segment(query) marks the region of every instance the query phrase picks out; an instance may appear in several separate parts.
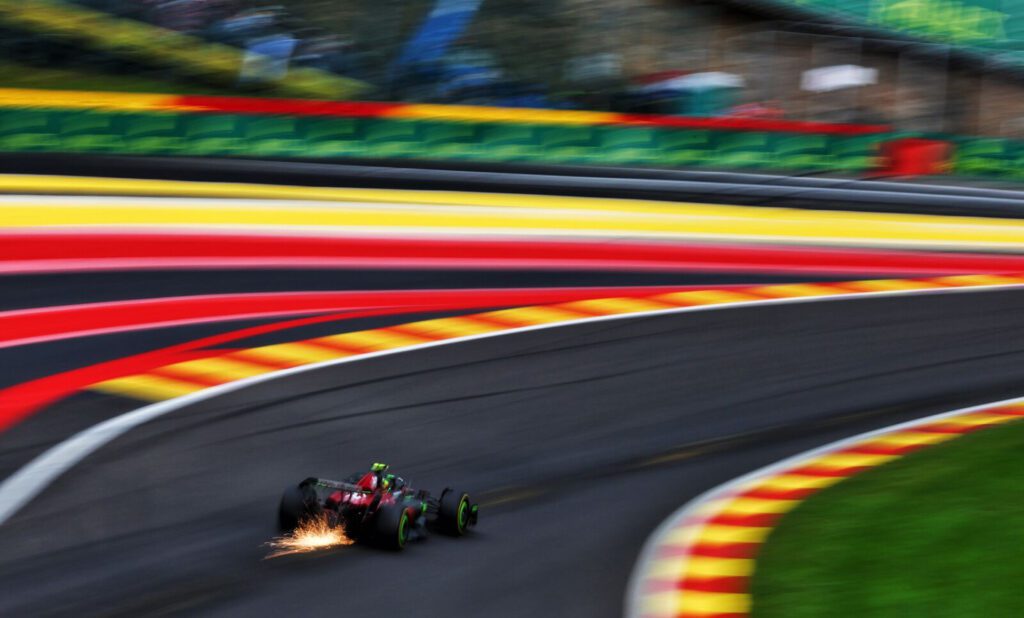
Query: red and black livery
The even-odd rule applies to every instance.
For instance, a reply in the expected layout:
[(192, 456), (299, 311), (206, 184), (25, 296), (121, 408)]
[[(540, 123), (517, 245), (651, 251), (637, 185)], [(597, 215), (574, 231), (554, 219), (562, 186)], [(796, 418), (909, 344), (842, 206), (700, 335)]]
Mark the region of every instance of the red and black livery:
[(375, 463), (369, 472), (355, 474), (345, 481), (335, 481), (311, 477), (284, 491), (279, 508), (279, 522), (283, 531), (291, 531), (310, 518), (324, 518), (330, 526), (342, 526), (346, 536), (358, 542), (369, 542), (392, 549), (402, 550), (410, 540), (424, 537), (428, 528), (452, 536), (462, 536), (477, 522), (478, 505), (472, 502), (466, 493), (446, 488), (436, 497), (428, 491), (413, 489), (400, 477), (387, 473), (388, 465)]

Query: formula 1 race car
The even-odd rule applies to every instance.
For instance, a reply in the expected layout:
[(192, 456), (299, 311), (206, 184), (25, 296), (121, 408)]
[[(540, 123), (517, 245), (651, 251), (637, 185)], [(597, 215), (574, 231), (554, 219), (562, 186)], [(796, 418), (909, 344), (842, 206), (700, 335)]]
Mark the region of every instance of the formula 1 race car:
[(296, 486), (284, 490), (279, 509), (279, 523), (282, 530), (289, 531), (314, 518), (324, 518), (331, 527), (341, 526), (347, 538), (360, 542), (368, 542), (396, 550), (402, 550), (409, 540), (423, 538), (428, 528), (453, 536), (461, 536), (477, 523), (478, 505), (471, 502), (467, 494), (446, 487), (437, 498), (425, 490), (414, 490), (400, 477), (388, 473), (387, 464), (374, 463), (369, 472), (355, 474), (342, 482), (309, 477)]

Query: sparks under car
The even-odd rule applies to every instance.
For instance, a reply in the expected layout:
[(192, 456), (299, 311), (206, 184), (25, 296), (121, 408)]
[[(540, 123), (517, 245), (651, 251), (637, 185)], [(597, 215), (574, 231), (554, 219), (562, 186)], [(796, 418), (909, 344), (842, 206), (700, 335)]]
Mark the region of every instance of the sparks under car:
[(283, 531), (291, 531), (304, 522), (314, 518), (324, 518), (329, 525), (342, 527), (347, 537), (359, 542), (367, 542), (397, 550), (403, 549), (409, 540), (421, 538), (431, 529), (453, 536), (462, 536), (477, 522), (478, 506), (472, 502), (467, 494), (446, 488), (436, 497), (428, 491), (413, 489), (400, 477), (387, 473), (388, 465), (375, 463), (369, 472), (354, 474), (345, 481), (335, 481), (310, 477), (284, 491), (279, 508), (279, 522)]

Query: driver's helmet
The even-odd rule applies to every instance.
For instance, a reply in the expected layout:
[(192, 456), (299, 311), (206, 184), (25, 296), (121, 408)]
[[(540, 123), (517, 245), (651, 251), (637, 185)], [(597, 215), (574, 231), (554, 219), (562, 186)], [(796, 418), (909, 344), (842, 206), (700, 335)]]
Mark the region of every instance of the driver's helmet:
[(373, 463), (371, 467), (371, 471), (377, 478), (376, 488), (389, 492), (391, 483), (389, 479), (393, 478), (393, 475), (385, 474), (389, 467), (388, 464), (382, 463)]

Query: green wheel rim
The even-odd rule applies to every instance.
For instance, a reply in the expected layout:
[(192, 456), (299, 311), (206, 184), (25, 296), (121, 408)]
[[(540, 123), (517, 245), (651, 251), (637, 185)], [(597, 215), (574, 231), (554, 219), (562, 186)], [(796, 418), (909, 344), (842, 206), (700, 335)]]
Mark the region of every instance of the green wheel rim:
[(457, 515), (457, 523), (459, 530), (463, 530), (466, 526), (467, 518), (468, 501), (466, 499), (462, 499), (460, 502)]
[(399, 526), (398, 535), (398, 543), (399, 547), (404, 546), (407, 540), (406, 531), (408, 519), (408, 515), (404, 512), (401, 517)]

